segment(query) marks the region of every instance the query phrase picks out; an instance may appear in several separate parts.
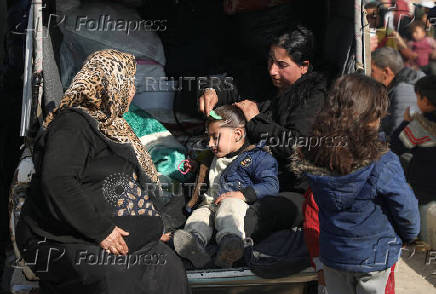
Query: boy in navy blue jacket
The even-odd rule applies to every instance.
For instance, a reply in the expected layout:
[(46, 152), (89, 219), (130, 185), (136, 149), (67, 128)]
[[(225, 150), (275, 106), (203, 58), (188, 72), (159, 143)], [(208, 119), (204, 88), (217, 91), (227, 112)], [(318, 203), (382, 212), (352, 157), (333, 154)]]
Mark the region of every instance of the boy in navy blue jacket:
[(220, 267), (231, 267), (233, 263), (242, 257), (244, 248), (244, 218), (249, 204), (267, 195), (273, 195), (279, 192), (278, 173), (278, 165), (276, 160), (259, 146), (250, 145), (245, 137), (245, 119), (241, 110), (235, 106), (227, 105), (218, 108), (208, 119), (209, 146), (214, 154), (213, 160), (210, 166), (208, 176), (209, 184), (207, 192), (203, 194), (203, 199), (198, 207), (187, 220), (184, 229), (175, 232), (173, 240), (176, 252), (181, 256), (190, 260), (197, 269), (204, 266), (209, 262), (210, 257), (204, 248), (211, 239), (215, 226), (216, 232), (215, 238), (219, 247), (215, 260), (215, 264)]

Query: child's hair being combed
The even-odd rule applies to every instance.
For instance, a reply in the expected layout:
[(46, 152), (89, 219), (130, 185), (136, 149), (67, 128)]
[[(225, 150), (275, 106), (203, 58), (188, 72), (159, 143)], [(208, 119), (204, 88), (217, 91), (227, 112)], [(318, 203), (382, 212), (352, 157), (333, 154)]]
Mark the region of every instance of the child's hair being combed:
[(221, 117), (223, 119), (216, 119), (210, 116), (208, 116), (207, 121), (207, 125), (208, 125), (213, 122), (221, 122), (221, 127), (240, 128), (245, 128), (246, 122), (244, 114), (241, 109), (240, 110), (237, 106), (231, 105), (225, 105), (215, 109), (215, 113)]
[(323, 167), (342, 175), (350, 173), (357, 167), (361, 166), (362, 162), (376, 160), (382, 155), (382, 151), (387, 149), (387, 144), (379, 140), (378, 131), (372, 124), (386, 115), (389, 102), (386, 88), (381, 84), (370, 78), (361, 74), (354, 73), (338, 78), (329, 93), (327, 100), (323, 109), (319, 114), (313, 126), (313, 136), (329, 138), (341, 138), (341, 144), (333, 146), (328, 144), (321, 144), (310, 150), (302, 150), (305, 157), (318, 166)]
[(436, 107), (436, 76), (425, 76), (417, 81), (415, 85), (415, 91), (423, 97), (426, 96), (429, 101), (432, 105)]

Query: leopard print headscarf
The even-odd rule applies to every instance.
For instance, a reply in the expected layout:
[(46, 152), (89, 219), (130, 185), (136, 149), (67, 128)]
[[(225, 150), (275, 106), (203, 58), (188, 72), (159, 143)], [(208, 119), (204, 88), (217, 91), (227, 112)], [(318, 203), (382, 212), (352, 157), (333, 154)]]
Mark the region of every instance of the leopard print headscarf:
[(70, 86), (66, 91), (60, 103), (59, 107), (49, 114), (44, 122), (43, 127), (47, 128), (57, 114), (62, 110), (68, 108), (78, 108), (87, 113), (97, 121), (99, 130), (109, 139), (118, 143), (131, 143), (134, 149), (138, 161), (145, 172), (155, 183), (159, 183), (158, 173), (149, 154), (144, 148), (140, 141), (122, 115), (128, 110), (130, 89), (133, 87), (135, 80), (136, 64), (134, 55), (121, 52), (116, 50), (109, 49), (96, 52), (90, 55), (85, 62), (82, 68), (75, 76)]

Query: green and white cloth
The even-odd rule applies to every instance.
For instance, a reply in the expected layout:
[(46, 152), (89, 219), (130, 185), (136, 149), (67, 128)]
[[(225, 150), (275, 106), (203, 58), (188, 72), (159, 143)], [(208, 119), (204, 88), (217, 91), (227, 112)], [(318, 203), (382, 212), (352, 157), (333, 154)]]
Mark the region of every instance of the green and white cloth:
[(179, 164), (183, 171), (183, 165), (182, 161), (186, 159), (185, 154), (186, 150), (162, 124), (148, 113), (132, 103), (128, 112), (124, 114), (124, 117), (135, 133), (139, 138), (147, 151), (149, 152), (158, 171), (162, 178), (170, 178), (163, 182), (173, 181), (184, 182), (188, 181), (191, 177), (190, 172), (185, 175), (178, 169)]

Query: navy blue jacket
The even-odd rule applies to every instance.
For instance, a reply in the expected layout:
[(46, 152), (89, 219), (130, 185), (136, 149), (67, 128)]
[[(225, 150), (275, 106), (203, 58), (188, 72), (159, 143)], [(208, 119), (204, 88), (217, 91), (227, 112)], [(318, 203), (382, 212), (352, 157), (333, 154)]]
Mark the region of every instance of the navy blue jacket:
[(368, 272), (384, 270), (391, 267), (398, 260), (403, 242), (407, 243), (415, 240), (419, 232), (420, 222), (417, 199), (405, 179), (404, 174), (397, 155), (390, 151), (382, 156), (379, 160), (344, 176), (320, 176), (308, 174), (310, 185), (313, 191), (315, 200), (319, 207), (320, 237), (320, 259), (322, 263), (330, 267), (342, 270), (357, 272)]
[(259, 145), (248, 151), (243, 151), (238, 155), (236, 159), (232, 161), (222, 173), (220, 177), (220, 182), (219, 196), (220, 194), (232, 191), (241, 191), (246, 199), (247, 203), (251, 203), (268, 195), (274, 195), (279, 192), (278, 169), (278, 164), (276, 159), (269, 153), (262, 149), (262, 145)]

